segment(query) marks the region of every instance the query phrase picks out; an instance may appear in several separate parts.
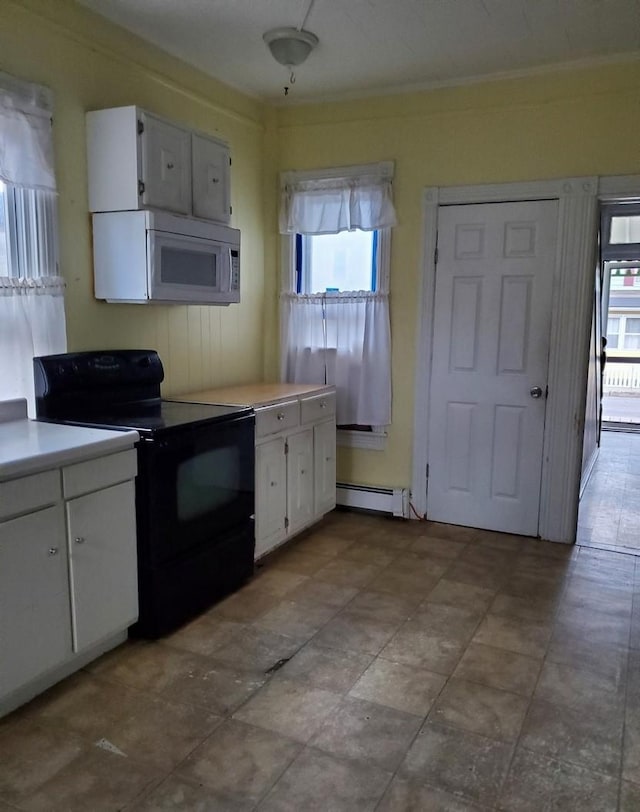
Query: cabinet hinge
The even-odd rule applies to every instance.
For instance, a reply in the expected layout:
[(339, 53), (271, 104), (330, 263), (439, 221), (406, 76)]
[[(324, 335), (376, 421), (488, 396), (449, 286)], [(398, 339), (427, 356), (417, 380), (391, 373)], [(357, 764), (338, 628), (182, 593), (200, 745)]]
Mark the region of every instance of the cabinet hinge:
[(143, 134), (144, 130), (144, 124), (142, 120), (138, 119), (137, 122), (137, 131), (138, 135), (139, 135)]
[(288, 441), (285, 441), (285, 446), (284, 451), (285, 455), (288, 455), (289, 451), (289, 445)]
[(230, 156), (229, 158), (229, 163), (230, 167), (232, 164), (232, 160)]
[(285, 517), (284, 521), (284, 525), (285, 529), (288, 529), (289, 525), (289, 521), (288, 517)]
[(230, 214), (234, 213), (233, 212), (232, 206), (230, 206), (229, 209)]
[(143, 195), (145, 191), (145, 184), (142, 180), (138, 180), (138, 192), (139, 196)]
[(427, 464), (426, 467), (426, 477), (428, 480), (429, 476), (429, 464)]
[(438, 242), (439, 234), (440, 233), (436, 232), (436, 243), (434, 253), (434, 264), (437, 265), (439, 257)]

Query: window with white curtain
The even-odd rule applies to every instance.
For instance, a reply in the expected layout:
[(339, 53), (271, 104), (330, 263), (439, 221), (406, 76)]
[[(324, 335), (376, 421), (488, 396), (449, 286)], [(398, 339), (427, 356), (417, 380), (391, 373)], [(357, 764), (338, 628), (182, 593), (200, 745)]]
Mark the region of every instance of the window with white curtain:
[(281, 177), (280, 231), (285, 235), (285, 270), (281, 306), (281, 376), (283, 381), (305, 383), (327, 383), (336, 385), (339, 443), (374, 448), (383, 448), (385, 428), (391, 421), (391, 348), (389, 314), (389, 268), (391, 227), (397, 222), (392, 200), (393, 163), (387, 163), (309, 172), (286, 172)]
[(0, 400), (24, 397), (28, 400), (30, 416), (34, 416), (33, 356), (66, 351), (66, 335), (63, 298), (64, 284), (58, 269), (57, 197), (53, 161), (52, 118), (52, 96), (47, 89), (0, 73)]

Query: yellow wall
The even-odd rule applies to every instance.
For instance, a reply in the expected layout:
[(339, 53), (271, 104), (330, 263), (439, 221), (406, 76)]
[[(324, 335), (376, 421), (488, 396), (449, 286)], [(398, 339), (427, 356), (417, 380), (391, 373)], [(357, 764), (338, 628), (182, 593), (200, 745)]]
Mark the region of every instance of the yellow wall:
[[(165, 394), (208, 386), (261, 379), (263, 371), (264, 254), (263, 191), (264, 110), (262, 105), (209, 78), (67, 0), (2, 0), (0, 7), (0, 70), (49, 86), (55, 93), (55, 119), (54, 132), (59, 199), (61, 270), (67, 282), (66, 303), (69, 350), (114, 347), (156, 347), (165, 363), (166, 379), (163, 389)], [(134, 104), (229, 141), (232, 157), (232, 225), (242, 230), (242, 304), (228, 307), (147, 306), (106, 304), (93, 299), (90, 219), (88, 214), (84, 115), (87, 110)]]
[[(0, 0), (0, 70), (50, 86), (55, 94), (56, 167), (59, 181), (62, 271), (66, 279), (69, 350), (114, 346), (150, 346), (158, 349), (167, 366), (166, 393), (278, 376), (278, 293), (277, 178), (279, 170), (314, 168), (392, 159), (396, 162), (395, 195), (400, 225), (393, 232), (391, 280), (393, 360), (393, 423), (386, 452), (340, 449), (338, 479), (378, 485), (410, 484), (421, 233), (421, 194), (424, 187), (501, 182), (580, 175), (640, 173), (640, 62), (342, 103), (268, 108), (196, 71), (67, 0)], [(232, 179), (233, 225), (242, 229), (242, 305), (227, 308), (167, 307), (104, 304), (93, 299), (89, 218), (87, 211), (84, 111), (133, 103), (230, 141), (233, 158)]]
[[(424, 187), (490, 183), (572, 176), (638, 173), (640, 168), (640, 62), (636, 62), (527, 78), (342, 103), (279, 108), (277, 118), (278, 162), (271, 176), (274, 185), (277, 171), (345, 165), (384, 160), (395, 160), (394, 192), (399, 222), (392, 235), (391, 306), (393, 397), (393, 421), (386, 452), (342, 449), (338, 460), (338, 480), (389, 486), (410, 484), (413, 435), (413, 406), (421, 242), (421, 194)], [(274, 339), (278, 332), (274, 321), (267, 326)]]

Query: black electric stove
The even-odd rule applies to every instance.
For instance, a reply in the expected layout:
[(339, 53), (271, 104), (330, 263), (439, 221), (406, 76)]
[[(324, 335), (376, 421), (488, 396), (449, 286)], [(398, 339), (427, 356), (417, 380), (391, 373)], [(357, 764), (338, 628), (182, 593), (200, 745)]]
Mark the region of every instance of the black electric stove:
[(34, 359), (36, 410), (39, 420), (118, 430), (132, 429), (139, 432), (136, 501), (140, 619), (132, 631), (141, 636), (158, 638), (235, 589), (253, 573), (254, 548), (254, 414), (250, 408), (162, 401), (159, 388), (165, 374), (158, 354), (152, 350), (111, 350), (46, 356)]

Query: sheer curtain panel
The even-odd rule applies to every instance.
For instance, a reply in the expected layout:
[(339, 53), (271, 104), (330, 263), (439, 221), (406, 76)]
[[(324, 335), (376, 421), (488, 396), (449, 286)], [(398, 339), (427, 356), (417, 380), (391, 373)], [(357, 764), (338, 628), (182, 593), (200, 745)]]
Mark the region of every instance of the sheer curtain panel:
[(33, 356), (63, 352), (67, 349), (64, 307), (64, 282), (58, 274), (57, 211), (52, 134), (52, 101), (50, 90), (0, 73), (0, 399), (27, 397), (30, 415), (34, 417), (33, 374)]
[(282, 294), (282, 344), (284, 348), (282, 376), (285, 381), (303, 383), (328, 383), (336, 386), (336, 417), (338, 425), (384, 426), (391, 423), (391, 350), (388, 299), (386, 293), (360, 293), (301, 295)]

